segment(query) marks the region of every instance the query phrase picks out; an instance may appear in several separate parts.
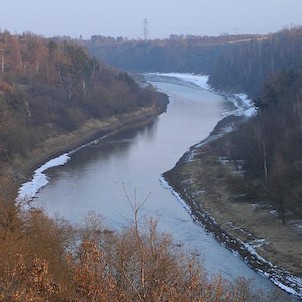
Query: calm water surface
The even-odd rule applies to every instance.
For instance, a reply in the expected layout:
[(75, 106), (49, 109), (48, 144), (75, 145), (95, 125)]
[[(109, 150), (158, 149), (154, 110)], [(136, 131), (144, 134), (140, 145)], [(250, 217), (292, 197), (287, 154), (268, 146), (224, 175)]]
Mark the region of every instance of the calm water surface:
[(258, 285), (266, 290), (274, 290), (274, 285), (248, 268), (244, 263), (230, 252), (218, 244), (213, 237), (205, 232), (201, 227), (194, 224), (191, 218), (178, 202), (171, 192), (163, 187), (159, 180), (162, 173), (172, 168), (185, 151), (194, 144), (207, 137), (211, 130), (222, 117), (221, 113), (226, 110), (224, 99), (220, 96), (197, 87), (163, 82), (157, 82), (153, 85), (170, 96), (170, 102), (167, 112), (157, 118), (147, 126), (134, 130), (125, 130), (111, 137), (84, 148), (73, 154), (71, 159), (65, 166), (55, 168), (48, 172), (51, 176), (50, 183), (37, 194), (37, 199), (39, 203), (44, 205), (48, 214), (52, 216), (58, 214), (75, 223), (80, 222), (87, 214), (91, 210), (102, 215), (109, 226), (116, 228), (123, 226), (133, 217), (130, 205), (125, 195), (125, 189), (132, 200), (135, 191), (138, 200), (143, 200), (152, 192), (144, 206), (144, 213), (151, 215), (160, 215), (160, 230), (172, 233), (175, 240), (192, 249), (197, 250), (208, 272), (219, 273), (228, 278), (243, 276), (247, 278), (253, 278)]

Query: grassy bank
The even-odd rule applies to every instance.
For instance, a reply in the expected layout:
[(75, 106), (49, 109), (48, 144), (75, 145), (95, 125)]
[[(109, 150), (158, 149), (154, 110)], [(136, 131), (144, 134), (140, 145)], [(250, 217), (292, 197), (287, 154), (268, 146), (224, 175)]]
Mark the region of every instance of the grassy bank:
[(54, 157), (77, 148), (84, 144), (117, 130), (128, 127), (136, 127), (147, 123), (166, 110), (166, 105), (158, 106), (144, 107), (130, 113), (111, 117), (106, 119), (95, 119), (87, 121), (80, 129), (68, 133), (54, 136), (40, 143), (37, 147), (32, 150), (26, 158), (19, 156), (15, 156), (11, 162), (7, 163), (7, 172), (11, 174), (19, 183), (25, 180), (32, 175), (33, 170), (48, 160)]

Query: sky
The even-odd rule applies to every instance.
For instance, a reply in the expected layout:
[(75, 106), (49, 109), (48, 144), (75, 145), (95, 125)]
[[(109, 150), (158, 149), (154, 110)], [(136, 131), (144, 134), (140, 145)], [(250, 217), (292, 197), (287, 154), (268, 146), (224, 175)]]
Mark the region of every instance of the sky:
[(6, 29), (13, 33), (22, 33), (27, 31), (46, 36), (65, 36), (89, 38), (93, 35), (113, 36), (114, 37), (121, 36), (129, 38), (144, 38), (144, 20), (147, 19), (149, 31), (148, 38), (167, 38), (170, 34), (213, 35), (247, 33), (263, 33), (274, 32), (287, 27), (302, 25), (302, 0), (105, 0), (0, 0), (0, 27), (2, 31)]

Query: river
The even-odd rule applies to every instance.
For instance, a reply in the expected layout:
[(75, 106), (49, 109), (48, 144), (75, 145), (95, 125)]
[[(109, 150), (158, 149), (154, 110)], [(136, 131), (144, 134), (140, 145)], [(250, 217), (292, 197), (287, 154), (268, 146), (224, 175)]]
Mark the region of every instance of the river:
[(161, 184), (160, 177), (162, 173), (172, 168), (178, 160), (189, 147), (207, 137), (216, 124), (222, 117), (222, 112), (229, 110), (229, 106), (223, 97), (184, 81), (175, 81), (169, 77), (156, 77), (156, 82), (152, 82), (159, 90), (169, 95), (170, 101), (167, 112), (156, 118), (146, 126), (131, 130), (127, 129), (89, 145), (71, 154), (71, 158), (65, 165), (46, 170), (50, 182), (36, 194), (35, 201), (44, 206), (48, 215), (53, 216), (58, 214), (74, 223), (79, 223), (91, 211), (101, 214), (110, 227), (117, 229), (128, 223), (133, 216), (125, 191), (131, 200), (143, 200), (150, 194), (143, 208), (142, 214), (160, 216), (159, 229), (172, 234), (176, 242), (183, 244), (191, 250), (197, 251), (204, 263), (206, 270), (211, 273), (221, 273), (224, 277), (233, 278), (240, 276), (253, 279), (256, 285), (266, 291), (275, 289), (274, 285), (269, 281), (253, 271), (239, 258), (216, 242), (216, 240), (201, 227), (193, 223), (192, 219), (177, 200), (174, 195)]

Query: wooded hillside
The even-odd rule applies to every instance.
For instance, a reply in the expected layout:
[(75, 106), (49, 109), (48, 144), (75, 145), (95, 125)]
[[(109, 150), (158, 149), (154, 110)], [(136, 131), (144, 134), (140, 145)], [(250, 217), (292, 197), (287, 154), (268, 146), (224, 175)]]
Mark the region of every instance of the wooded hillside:
[(284, 29), (279, 32), (265, 35), (222, 35), (218, 37), (179, 36), (171, 35), (169, 39), (157, 40), (145, 40), (139, 41), (99, 36), (92, 36), (90, 41), (77, 41), (88, 47), (91, 53), (112, 65), (125, 70), (144, 72), (171, 72), (204, 73), (210, 75), (210, 84), (215, 88), (226, 91), (247, 93), (252, 97), (257, 97), (265, 81), (283, 69), (286, 71), (297, 70), (301, 67), (302, 55), (302, 30), (299, 26), (291, 29)]
[(233, 43), (241, 41), (248, 41), (261, 38), (261, 36), (255, 35), (223, 35), (216, 37), (202, 36), (204, 37), (185, 35), (171, 35), (169, 39), (157, 40), (127, 40), (120, 38), (114, 39), (114, 38), (99, 36), (92, 36), (89, 41), (79, 41), (77, 42), (88, 47), (90, 52), (98, 58), (103, 60), (109, 64), (124, 70), (142, 72), (173, 72), (204, 73), (209, 74), (212, 70), (215, 63), (222, 54), (233, 47)]
[(250, 180), (250, 186), (248, 196), (245, 198), (272, 204), (274, 210), (275, 208), (284, 223), (287, 219), (302, 218), (302, 189), (301, 185), (302, 181), (302, 146), (301, 142), (302, 134), (302, 77), (301, 72), (286, 72), (282, 71), (266, 83), (256, 103), (259, 109), (258, 115), (240, 125), (236, 131), (230, 135), (230, 154), (231, 158), (244, 159), (243, 167), (246, 178)]
[(4, 161), (17, 154), (24, 156), (38, 143), (50, 137), (77, 129), (89, 119), (101, 119), (134, 111), (142, 106), (159, 106), (163, 101), (163, 96), (149, 88), (141, 88), (127, 73), (117, 71), (98, 61), (95, 57), (91, 57), (85, 49), (77, 45), (71, 40), (56, 41), (28, 33), (20, 35), (13, 35), (8, 32), (2, 32), (0, 38), (0, 161)]
[(302, 27), (290, 28), (268, 36), (262, 40), (239, 43), (229, 52), (224, 54), (216, 64), (216, 69), (210, 75), (210, 84), (219, 89), (226, 91), (247, 93), (254, 98), (259, 114), (243, 124), (231, 135), (233, 150), (232, 157), (244, 159), (245, 176), (251, 180), (250, 196), (255, 194), (254, 199), (273, 204), (283, 222), (289, 219), (302, 217), (302, 197), (301, 184), (302, 180), (301, 167), (302, 158), (301, 141), (302, 71)]
[(211, 72), (209, 82), (213, 87), (227, 91), (243, 92), (247, 93), (252, 97), (257, 97), (262, 89), (264, 82), (268, 80), (282, 70), (288, 72), (292, 70), (297, 71), (301, 69), (302, 65), (302, 27), (298, 27), (290, 29), (285, 29), (279, 32), (265, 36), (263, 39), (254, 39), (247, 41), (234, 44), (233, 47), (224, 52), (215, 64), (215, 68)]

